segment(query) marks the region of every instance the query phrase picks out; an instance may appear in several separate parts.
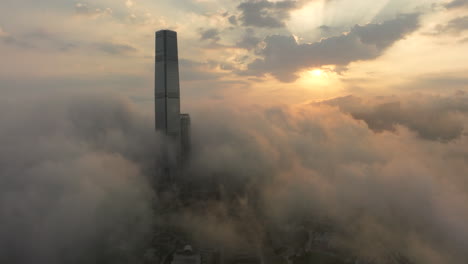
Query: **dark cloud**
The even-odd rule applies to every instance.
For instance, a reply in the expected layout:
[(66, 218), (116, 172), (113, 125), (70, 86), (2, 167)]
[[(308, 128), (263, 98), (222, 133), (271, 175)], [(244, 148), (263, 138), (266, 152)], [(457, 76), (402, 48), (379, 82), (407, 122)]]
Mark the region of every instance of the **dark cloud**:
[(414, 131), (420, 136), (425, 139), (431, 140), (448, 141), (458, 139), (462, 136), (465, 130), (465, 116), (468, 112), (468, 98), (463, 94), (457, 93), (455, 96), (442, 98), (437, 96), (423, 96), (419, 95), (402, 99), (395, 97), (385, 97), (368, 100), (353, 96), (342, 97), (322, 102), (322, 104), (337, 106), (344, 112), (352, 115), (355, 119), (362, 120), (374, 131), (378, 132), (387, 131), (396, 131), (398, 126), (404, 126)]
[(211, 29), (204, 29), (200, 30), (200, 39), (203, 40), (210, 40), (215, 42), (220, 40), (220, 33), (218, 29), (214, 28), (209, 28)]
[(270, 36), (265, 39), (266, 47), (261, 51), (262, 58), (255, 61), (248, 66), (247, 74), (258, 75), (269, 73), (284, 82), (294, 81), (297, 77), (297, 72), (308, 68), (329, 65), (345, 66), (354, 61), (369, 60), (377, 58), (389, 47), (397, 41), (403, 38), (414, 31), (419, 27), (419, 14), (409, 14), (407, 15), (401, 15), (394, 19), (386, 21), (380, 24), (368, 24), (363, 26), (357, 25), (352, 28), (348, 33), (337, 36), (324, 39), (318, 42), (307, 44), (298, 44), (294, 37), (290, 36), (282, 36), (276, 35)]
[(454, 0), (450, 2), (445, 5), (448, 8), (453, 8), (468, 7), (468, 0)]
[(239, 42), (236, 43), (236, 46), (242, 48), (249, 50), (255, 49), (257, 46), (261, 41), (262, 40), (258, 37), (256, 37), (255, 32), (253, 29), (249, 28), (247, 28), (242, 38)]
[(250, 26), (272, 28), (276, 28), (285, 26), (284, 22), (289, 18), (289, 12), (299, 7), (298, 2), (289, 0), (275, 2), (271, 2), (267, 0), (250, 0), (241, 3), (237, 8), (242, 12), (239, 18), (245, 26)]
[(468, 30), (468, 16), (463, 16), (465, 17), (458, 17), (449, 21), (447, 24), (443, 25), (438, 25), (436, 28), (438, 34), (458, 34)]
[(238, 23), (237, 24), (237, 19), (235, 15), (233, 15), (229, 17), (228, 20), (231, 25), (237, 25)]
[(335, 36), (340, 35), (347, 31), (347, 28), (339, 27), (334, 27), (326, 25), (322, 25), (316, 29), (321, 32), (320, 33), (321, 38), (329, 38)]
[(320, 30), (327, 33), (331, 31), (332, 29), (331, 27), (324, 25), (323, 25), (319, 27)]

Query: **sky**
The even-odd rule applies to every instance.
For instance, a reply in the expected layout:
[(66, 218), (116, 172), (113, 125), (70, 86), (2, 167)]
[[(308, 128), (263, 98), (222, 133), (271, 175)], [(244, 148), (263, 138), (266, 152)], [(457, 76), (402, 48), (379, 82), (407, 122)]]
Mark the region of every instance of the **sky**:
[[(0, 9), (0, 263), (134, 263), (154, 260), (155, 251), (148, 247), (155, 225), (169, 223), (184, 229), (196, 239), (235, 246), (246, 246), (245, 240), (262, 248), (261, 240), (289, 248), (283, 252), (293, 252), (300, 242), (287, 232), (302, 232), (323, 221), (333, 227), (330, 242), (333, 247), (373, 263), (390, 263), (401, 256), (413, 263), (467, 263), (468, 232), (468, 0), (283, 0), (106, 0), (82, 1), (56, 0), (1, 0)], [(236, 198), (202, 201), (202, 206), (186, 208), (168, 216), (158, 210), (159, 198), (150, 188), (156, 165), (154, 160), (165, 138), (154, 132), (154, 32), (162, 28), (178, 31), (182, 110), (190, 113), (192, 122), (192, 157), (187, 165), (188, 175), (203, 182), (208, 177), (223, 177), (223, 194)], [(248, 199), (253, 192), (259, 203), (251, 205)], [(175, 204), (180, 201), (176, 194), (171, 194)]]
[(115, 92), (142, 104), (150, 105), (152, 101), (154, 58), (154, 31), (165, 29), (177, 30), (179, 38), (181, 84), (183, 103), (186, 107), (204, 101), (246, 102), (250, 104), (300, 103), (309, 100), (322, 100), (350, 94), (361, 93), (376, 95), (422, 91), (446, 93), (466, 89), (467, 53), (467, 1), (403, 0), (352, 1), (346, 0), (289, 0), (281, 1), (253, 0), (244, 1), (204, 0), (157, 1), (143, 0), (122, 0), (70, 1), (66, 0), (24, 1), (3, 0), (0, 12), (0, 50), (2, 54), (0, 80), (2, 89), (24, 90), (43, 89), (98, 90)]

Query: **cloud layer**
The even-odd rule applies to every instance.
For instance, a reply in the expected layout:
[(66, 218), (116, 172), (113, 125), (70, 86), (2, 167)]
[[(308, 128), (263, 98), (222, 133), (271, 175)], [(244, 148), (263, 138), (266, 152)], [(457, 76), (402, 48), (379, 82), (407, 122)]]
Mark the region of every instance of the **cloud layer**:
[[(151, 193), (148, 178), (152, 176), (155, 152), (158, 148), (153, 131), (153, 122), (134, 111), (128, 104), (108, 97), (92, 95), (84, 96), (4, 100), (1, 105), (0, 156), (1, 205), (0, 218), (0, 257), (3, 262), (16, 263), (44, 262), (59, 263), (66, 261), (112, 263), (129, 263), (148, 255), (149, 240), (153, 237), (152, 225), (165, 219), (187, 231), (196, 239), (227, 244), (227, 248), (243, 245), (255, 245), (269, 249), (286, 248), (285, 253), (307, 248), (307, 239), (298, 239), (320, 231), (325, 224), (331, 232), (329, 243), (343, 254), (383, 263), (399, 255), (417, 263), (460, 263), (468, 259), (464, 246), (468, 241), (468, 206), (467, 176), (468, 138), (462, 127), (466, 120), (467, 96), (434, 98), (427, 95), (415, 103), (414, 98), (399, 98), (400, 108), (388, 107), (378, 99), (340, 98), (318, 104), (273, 107), (212, 105), (193, 109), (193, 157), (188, 170), (191, 179), (199, 180), (206, 189), (217, 188), (216, 182), (221, 182), (223, 191), (221, 199), (207, 200), (165, 216), (154, 209), (158, 204)], [(443, 143), (436, 139), (451, 139)], [(178, 203), (176, 195), (171, 202)]]
[[(301, 243), (295, 235), (285, 242), (285, 235), (292, 230), (315, 230), (319, 222), (329, 224), (334, 231), (331, 244), (353, 255), (380, 263), (387, 263), (397, 256), (402, 256), (416, 263), (456, 263), (467, 259), (462, 246), (468, 238), (468, 232), (463, 223), (468, 220), (467, 190), (463, 187), (467, 180), (465, 176), (468, 171), (466, 146), (468, 138), (457, 129), (454, 134), (448, 133), (450, 138), (457, 138), (456, 142), (442, 144), (437, 141), (423, 140), (419, 137), (434, 139), (446, 136), (444, 127), (449, 123), (461, 128), (466, 119), (454, 119), (446, 112), (435, 118), (430, 126), (416, 125), (424, 114), (431, 116), (434, 100), (441, 100), (441, 108), (461, 109), (463, 117), (467, 99), (450, 98), (429, 99), (421, 100), (418, 107), (403, 110), (408, 112), (407, 123), (394, 127), (394, 132), (376, 133), (368, 128), (366, 124), (323, 104), (293, 107), (253, 108), (248, 109), (199, 113), (195, 115), (195, 138), (198, 142), (192, 170), (196, 175), (228, 175), (232, 186), (243, 185), (246, 191), (261, 196), (260, 204), (249, 205), (269, 220), (256, 220), (248, 217), (248, 208), (245, 217), (248, 228), (254, 228), (259, 241), (272, 239), (274, 244), (293, 248)], [(373, 115), (374, 119), (389, 123), (387, 111)], [(205, 118), (196, 119), (197, 115)]]
[(465, 130), (466, 116), (468, 112), (467, 97), (464, 93), (458, 93), (454, 95), (445, 97), (422, 95), (404, 97), (400, 98), (395, 96), (381, 97), (368, 100), (353, 96), (347, 96), (321, 102), (320, 104), (326, 104), (339, 107), (343, 112), (351, 114), (355, 119), (365, 121), (369, 128), (376, 132), (387, 131), (396, 131), (398, 126), (404, 126), (414, 131), (424, 139), (445, 141), (458, 139), (463, 136)]
[(1, 184), (0, 201), (0, 262), (7, 263), (108, 263), (112, 262), (123, 263), (134, 262), (138, 256), (143, 254), (150, 236), (154, 218), (151, 206), (153, 195), (145, 176), (153, 151), (151, 127), (146, 121), (137, 115), (122, 101), (106, 97), (92, 97), (79, 95), (74, 97), (55, 97), (31, 100), (24, 97), (9, 101), (2, 100), (0, 119), (3, 125), (0, 130), (0, 180)]
[(362, 26), (356, 25), (347, 33), (337, 36), (324, 39), (318, 42), (307, 44), (299, 44), (293, 36), (284, 36), (278, 35), (270, 36), (265, 39), (265, 48), (260, 52), (263, 58), (259, 59), (248, 65), (247, 73), (256, 75), (271, 74), (279, 80), (285, 82), (291, 82), (298, 78), (297, 72), (305, 69), (327, 65), (345, 66), (352, 62), (375, 59), (381, 55), (384, 51), (395, 43), (414, 31), (418, 28), (419, 14), (410, 14), (408, 15), (402, 15), (392, 20), (386, 21), (380, 24), (369, 24)]

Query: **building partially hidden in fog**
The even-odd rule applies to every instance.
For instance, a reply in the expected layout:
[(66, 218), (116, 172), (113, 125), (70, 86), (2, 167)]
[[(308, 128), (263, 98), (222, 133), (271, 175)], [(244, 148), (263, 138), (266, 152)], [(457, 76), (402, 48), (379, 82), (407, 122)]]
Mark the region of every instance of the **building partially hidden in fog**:
[(190, 138), (191, 133), (190, 128), (191, 130), (191, 122), (190, 115), (188, 114), (182, 114), (180, 115), (181, 127), (181, 141), (180, 139), (181, 144), (182, 160), (184, 161), (188, 159), (191, 149), (191, 136)]
[(156, 130), (167, 136), (168, 141), (165, 145), (165, 150), (162, 156), (162, 161), (159, 165), (163, 167), (163, 172), (164, 176), (172, 178), (177, 174), (183, 161), (187, 159), (190, 149), (190, 115), (180, 113), (180, 96), (179, 73), (178, 56), (177, 33), (170, 30), (161, 30), (156, 32), (155, 80), (155, 126)]

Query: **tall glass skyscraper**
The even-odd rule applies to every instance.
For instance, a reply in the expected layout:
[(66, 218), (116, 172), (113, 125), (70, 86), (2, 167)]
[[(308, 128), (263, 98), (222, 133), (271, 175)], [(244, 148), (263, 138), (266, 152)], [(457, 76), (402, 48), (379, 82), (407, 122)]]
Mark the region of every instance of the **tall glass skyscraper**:
[(155, 129), (168, 137), (164, 138), (168, 141), (163, 144), (163, 152), (158, 163), (161, 177), (172, 181), (180, 174), (182, 166), (188, 160), (190, 149), (190, 115), (180, 113), (180, 98), (179, 75), (177, 33), (170, 30), (162, 30), (156, 32), (155, 80)]
[(177, 38), (177, 33), (169, 30), (163, 30), (156, 32), (156, 46), (155, 69), (155, 122), (156, 130), (160, 131), (177, 142), (180, 140), (180, 98), (179, 75)]

